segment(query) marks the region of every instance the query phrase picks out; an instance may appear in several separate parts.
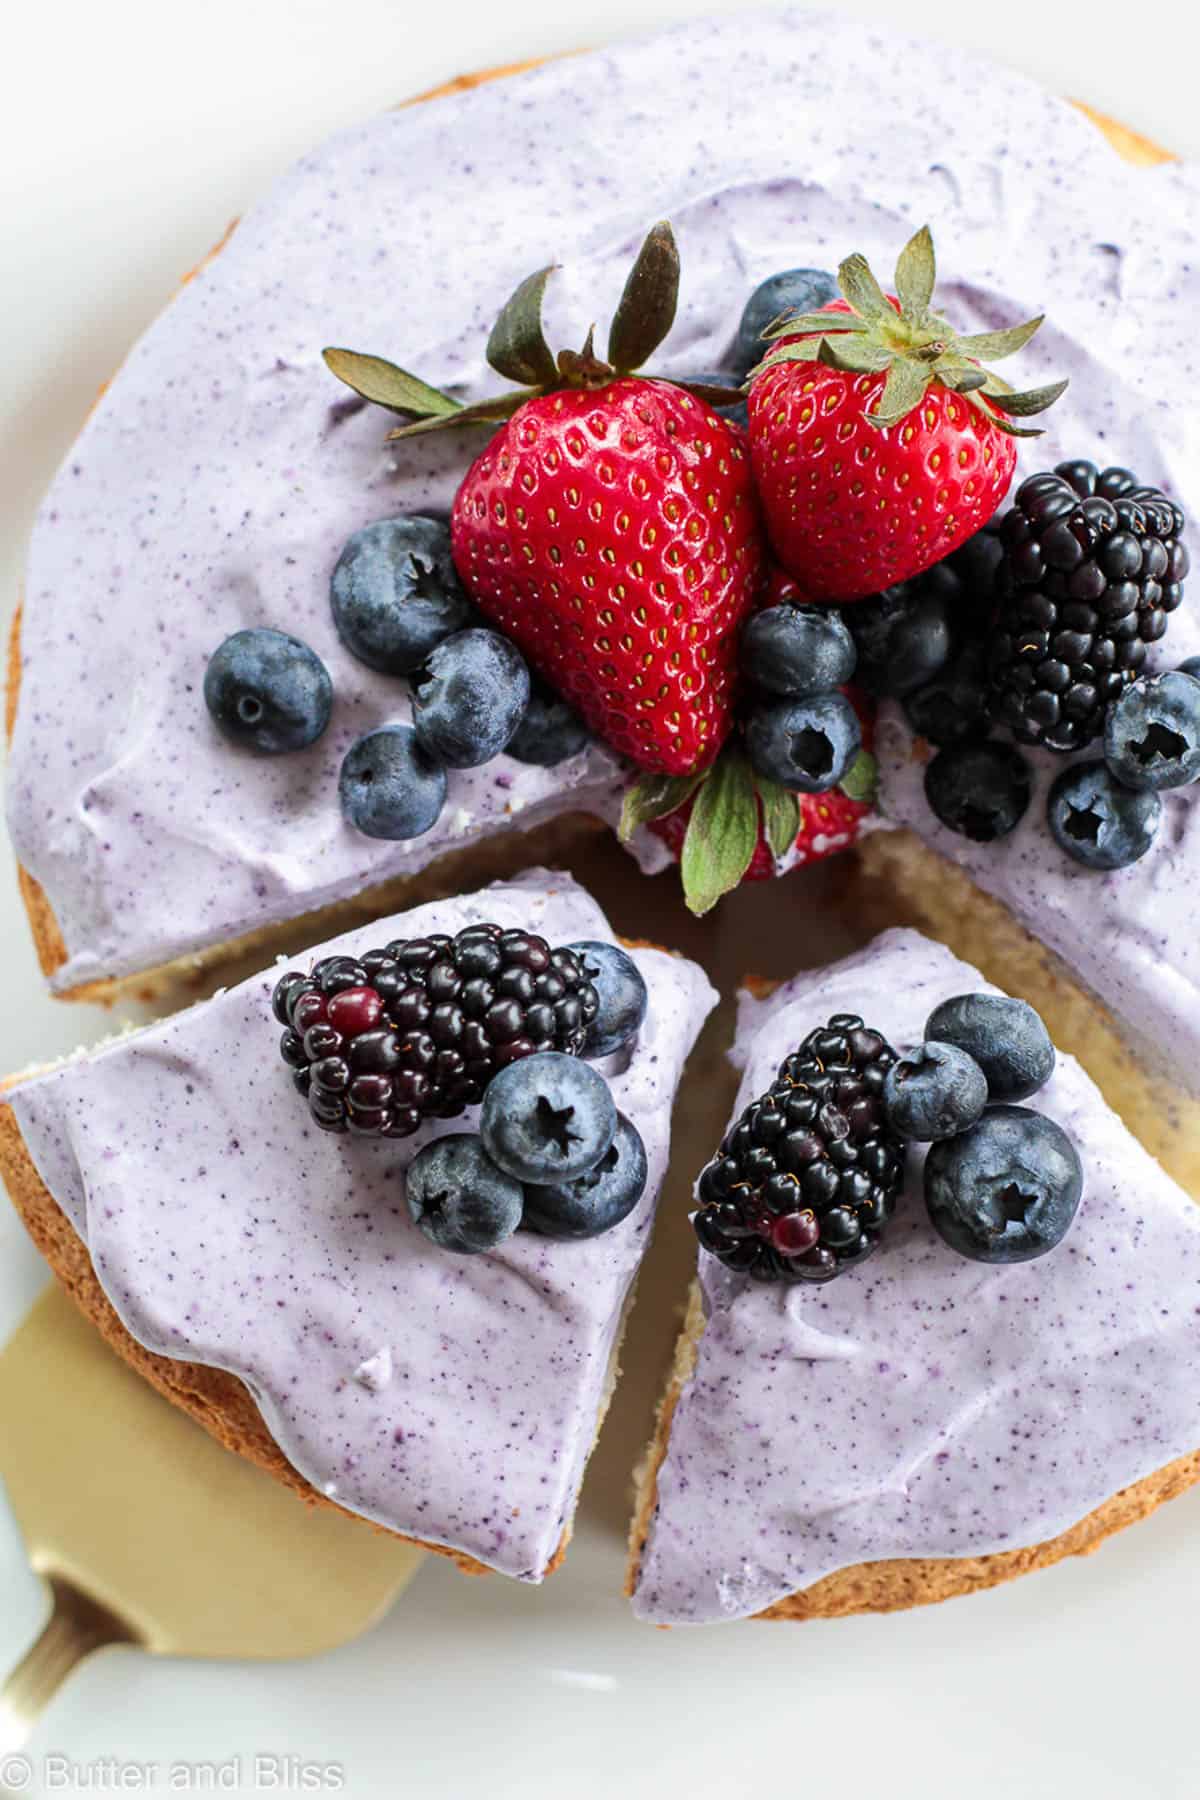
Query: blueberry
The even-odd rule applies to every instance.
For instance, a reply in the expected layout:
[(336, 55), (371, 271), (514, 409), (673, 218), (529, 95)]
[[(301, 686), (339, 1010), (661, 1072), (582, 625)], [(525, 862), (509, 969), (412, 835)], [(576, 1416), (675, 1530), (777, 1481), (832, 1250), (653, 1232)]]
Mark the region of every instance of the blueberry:
[(1104, 757), (1116, 778), (1129, 788), (1158, 790), (1187, 785), (1200, 777), (1200, 686), (1185, 669), (1134, 682), (1109, 707), (1105, 723)]
[(993, 741), (943, 748), (927, 767), (924, 782), (926, 796), (936, 817), (950, 829), (977, 842), (990, 842), (1012, 831), (1028, 809), (1031, 790), (1029, 769), (1021, 755), (1012, 747)]
[(232, 742), (262, 754), (278, 754), (305, 748), (319, 739), (329, 722), (333, 697), (332, 683), (325, 665), (307, 645), (287, 634), (268, 628), (243, 629), (226, 638), (210, 658), (204, 677), (204, 700), (217, 728)]
[(524, 1197), (520, 1184), (497, 1168), (486, 1153), (480, 1136), (459, 1132), (425, 1145), (412, 1159), (406, 1175), (406, 1196), (410, 1214), (423, 1233), (440, 1248), (463, 1254), (474, 1254), (490, 1250), (512, 1235), (521, 1223)]
[(558, 1238), (586, 1238), (598, 1235), (620, 1223), (634, 1209), (644, 1192), (648, 1169), (645, 1147), (638, 1131), (624, 1115), (618, 1115), (616, 1133), (608, 1150), (588, 1172), (572, 1181), (526, 1188), (523, 1225), (543, 1235)]
[(919, 1141), (941, 1140), (965, 1130), (979, 1119), (988, 1101), (988, 1086), (982, 1069), (967, 1052), (949, 1043), (928, 1040), (909, 1055), (891, 1066), (884, 1084), (884, 1100), (889, 1127), (902, 1137)]
[(648, 1000), (646, 984), (634, 960), (617, 944), (585, 939), (567, 946), (582, 962), (585, 974), (597, 991), (599, 1008), (589, 1028), (583, 1052), (588, 1057), (603, 1057), (625, 1047), (637, 1036), (646, 1015)]
[(1048, 815), (1051, 832), (1062, 849), (1075, 860), (1094, 870), (1113, 870), (1131, 865), (1147, 853), (1155, 841), (1163, 806), (1157, 793), (1150, 789), (1135, 791), (1119, 782), (1105, 763), (1098, 760), (1072, 765), (1055, 779), (1048, 796)]
[(964, 1134), (935, 1144), (927, 1156), (924, 1181), (926, 1202), (933, 1227), (952, 1249), (975, 1261), (993, 1264), (1021, 1263), (1046, 1253), (1063, 1239), (1073, 1220), (1082, 1194), (1083, 1173), (1079, 1155), (1070, 1137), (1052, 1120), (1027, 1108), (1006, 1105), (994, 1108)]
[(958, 745), (987, 733), (988, 690), (981, 646), (973, 645), (951, 661), (930, 681), (906, 694), (903, 701), (905, 715), (914, 732), (936, 746), (942, 747)]
[(447, 779), (444, 767), (430, 759), (418, 741), (412, 726), (389, 724), (363, 736), (352, 745), (343, 762), (339, 782), (341, 806), (347, 822), (370, 837), (394, 840), (414, 839), (429, 830), (438, 819), (446, 798)]
[(825, 792), (838, 784), (854, 762), (861, 748), (861, 728), (856, 712), (848, 700), (841, 694), (825, 694), (803, 700), (779, 700), (756, 708), (748, 716), (745, 741), (752, 764), (759, 773), (795, 791), (807, 793)]
[(487, 1152), (500, 1167), (520, 1182), (543, 1186), (573, 1181), (593, 1168), (608, 1151), (616, 1132), (617, 1112), (608, 1085), (597, 1071), (575, 1057), (547, 1051), (511, 1063), (492, 1078), (485, 1092), (479, 1126)]
[(858, 648), (858, 681), (872, 693), (881, 697), (900, 697), (932, 680), (943, 669), (952, 651), (952, 635), (947, 600), (938, 583), (903, 583), (845, 608), (844, 617)]
[(733, 369), (743, 379), (767, 352), (768, 346), (763, 340), (762, 333), (785, 312), (807, 313), (820, 310), (838, 296), (836, 277), (824, 271), (807, 268), (796, 268), (779, 272), (767, 278), (754, 289), (744, 308), (730, 358)]
[(508, 639), (490, 630), (475, 628), (454, 634), (437, 645), (414, 680), (414, 724), (419, 741), (430, 756), (450, 768), (477, 767), (503, 752), (516, 730), (530, 699), (530, 674), (521, 654)]
[(1200, 682), (1200, 656), (1187, 659), (1179, 665), (1179, 672), (1187, 675)]
[(542, 766), (554, 766), (585, 749), (592, 735), (577, 713), (554, 690), (532, 677), (529, 701), (514, 733), (506, 747), (507, 754), (520, 762)]
[(342, 550), (331, 580), (331, 605), (338, 634), (352, 655), (373, 669), (390, 674), (407, 674), (421, 667), (441, 640), (469, 625), (473, 611), (461, 587), (451, 558), (449, 529), (445, 523), (419, 515), (404, 515), (372, 523), (353, 534)]
[(739, 391), (742, 384), (741, 377), (727, 370), (706, 370), (695, 374), (689, 373), (680, 378), (686, 381), (709, 386), (730, 388), (731, 392), (730, 404), (710, 404), (717, 413), (748, 430), (749, 424), (747, 402)]
[(951, 997), (934, 1009), (925, 1025), (925, 1038), (954, 1045), (972, 1057), (984, 1073), (991, 1102), (1013, 1102), (1025, 1099), (1042, 1087), (1054, 1071), (1056, 1057), (1053, 1043), (1039, 1014), (1027, 1002), (1006, 996), (976, 993)]
[(769, 693), (799, 698), (830, 692), (848, 683), (854, 673), (857, 656), (853, 638), (838, 613), (780, 603), (753, 614), (742, 630), (740, 657), (742, 671), (749, 681)]

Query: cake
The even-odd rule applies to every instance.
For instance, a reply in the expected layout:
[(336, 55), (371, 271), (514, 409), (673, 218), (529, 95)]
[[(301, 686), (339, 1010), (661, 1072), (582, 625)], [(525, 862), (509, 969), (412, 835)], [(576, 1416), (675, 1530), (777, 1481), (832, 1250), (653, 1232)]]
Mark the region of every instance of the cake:
[[(1012, 303), (1054, 303), (1055, 334), (1039, 365), (1074, 374), (1070, 412), (1047, 454), (1093, 448), (1107, 394), (1090, 343), (1104, 340), (1118, 267), (1129, 291), (1159, 209), (1172, 218), (1170, 282), (1186, 291), (1181, 171), (1121, 171), (1084, 118), (1019, 79), (961, 57), (953, 84), (942, 79), (940, 50), (905, 44), (911, 67), (929, 68), (926, 104), (911, 118), (889, 76), (899, 40), (872, 33), (847, 56), (848, 20), (765, 14), (750, 33), (719, 21), (514, 76), (355, 126), (306, 158), (243, 219), (140, 342), (104, 393), (44, 502), (33, 533), (15, 661), (8, 813), (42, 960), (54, 993), (104, 996), (167, 968), (217, 960), (231, 942), (267, 945), (280, 926), (301, 918), (310, 941), (326, 934), (339, 906), (386, 908), (426, 889), (453, 887), (563, 849), (563, 813), (613, 816), (628, 776), (600, 744), (552, 770), (499, 761), (454, 774), (434, 829), (406, 844), (368, 839), (345, 828), (336, 803), (337, 763), (360, 731), (408, 713), (407, 695), (345, 652), (330, 620), (329, 577), (356, 529), (399, 511), (447, 512), (463, 463), (456, 439), (389, 448), (376, 413), (347, 398), (320, 362), (322, 346), (345, 342), (400, 354), (458, 397), (482, 396), (485, 325), (523, 274), (553, 259), (563, 267), (546, 300), (557, 321), (611, 306), (638, 235), (658, 216), (673, 220), (686, 268), (677, 321), (659, 362), (673, 376), (720, 365), (753, 282), (802, 254), (830, 267), (848, 244), (891, 255), (911, 219), (933, 216), (962, 322), (989, 325)], [(206, 661), (230, 630), (286, 627), (312, 646), (333, 675), (334, 715), (320, 743), (296, 757), (250, 761), (221, 740), (196, 702)], [(1127, 441), (1148, 479), (1183, 473), (1172, 447), (1181, 427), (1159, 407), (1166, 352), (1133, 371), (1127, 392), (1147, 395), (1155, 423)], [(432, 280), (397, 279), (397, 261), (416, 232)], [(1129, 328), (1150, 333), (1152, 296), (1137, 289), (1124, 300)], [(528, 849), (494, 841), (507, 826), (545, 828)], [(462, 145), (499, 140), (510, 148), (504, 159), (463, 156)], [(709, 120), (702, 144), (675, 117), (696, 107)], [(732, 68), (754, 83), (756, 106), (741, 107)], [(530, 205), (517, 170), (539, 169), (538, 203)], [(854, 836), (840, 817), (817, 828), (834, 843)], [(1031, 244), (1022, 203), (1037, 195), (1039, 230)], [(503, 217), (503, 232), (470, 224)]]
[[(1046, 1262), (980, 1279), (933, 1239), (908, 1177), (849, 1244), (808, 1246), (837, 1286), (818, 1294), (723, 1267), (707, 1246), (634, 1521), (635, 1610), (659, 1623), (888, 1608), (978, 1587), (1093, 1543), (1193, 1480), (1196, 1429), (1187, 1389), (1196, 1247), (1183, 1187), (1199, 1191), (1197, 1036), (1189, 910), (1200, 758), (1200, 634), (1183, 599), (1195, 456), (1177, 379), (1197, 277), (1193, 177), (1133, 137), (986, 65), (821, 12), (689, 25), (625, 47), (477, 80), (346, 131), (297, 165), (197, 270), (100, 399), (37, 518), (10, 676), (9, 818), (32, 928), (51, 993), (171, 999), (174, 979), (285, 944), (297, 962), (80, 1060), (18, 1079), (0, 1121), (5, 1175), (38, 1243), (106, 1336), (167, 1394), (300, 1491), (479, 1567), (540, 1580), (562, 1553), (665, 1163), (668, 1106), (714, 993), (694, 964), (633, 948), (651, 1003), (630, 1057), (587, 1075), (586, 1025), (600, 988), (567, 956), (562, 1016), (513, 967), (492, 1041), (457, 1005), (485, 925), (555, 945), (613, 934), (570, 877), (512, 873), (536, 858), (585, 870), (595, 833), (611, 825), (647, 873), (676, 860), (687, 907), (706, 915), (734, 888), (846, 850), (843, 921), (922, 925), (940, 944), (894, 930), (858, 958), (746, 1003), (736, 1049), (749, 1093), (830, 1014), (853, 1013), (908, 1048), (937, 996), (1002, 988), (1034, 1002), (1061, 1054), (1043, 1116), (1080, 1143), (1086, 1198), (1069, 1243)], [(1023, 1449), (999, 1500), (981, 1461), (1014, 1409), (987, 1386), (982, 1333), (942, 1353), (927, 1416), (907, 1416), (893, 1376), (947, 1329), (920, 1286), (1082, 1323), (1089, 1278), (1111, 1304), (1095, 1328), (1114, 1358), (1079, 1379), (1079, 1421), (1047, 1402), (1046, 1429), (1088, 1449), (1061, 1472)], [(409, 1028), (389, 1007), (412, 971), (388, 940), (465, 932), (462, 969), (440, 974), (446, 1041), (417, 1063), (348, 1063), (345, 1041)], [(564, 1157), (574, 1129), (647, 1150), (646, 1193), (629, 1216), (578, 1221), (614, 1199), (598, 1148), (579, 1164), (591, 1202), (527, 1161), (530, 1057)], [(833, 1426), (866, 1418), (862, 1457), (831, 1426), (817, 1467), (801, 1466), (802, 1418), (770, 1419), (778, 1357), (809, 1362)], [(250, 1236), (303, 1291), (314, 1317), (268, 1331), (224, 1210), (252, 1202)], [(1059, 1340), (998, 1330), (1013, 1381), (1066, 1382)], [(388, 1328), (384, 1242), (420, 1318), (409, 1364)], [(921, 1480), (860, 1528), (841, 1514), (897, 1486), (908, 1456)], [(799, 935), (813, 891), (798, 883), (744, 917), (764, 928), (790, 898)], [(458, 1384), (421, 1362), (431, 1345), (464, 1351)], [(317, 1356), (317, 1396), (297, 1396), (297, 1343)], [(291, 1074), (261, 1053), (272, 1007)], [(295, 1175), (287, 1213), (260, 1201)], [(400, 1166), (411, 1218), (383, 1183)]]
[[(1084, 1197), (1067, 1238), (1034, 1261), (989, 1266), (957, 1254), (937, 1237), (921, 1200), (920, 1156), (911, 1153), (897, 1208), (873, 1257), (822, 1286), (754, 1280), (702, 1250), (697, 1288), (639, 1487), (630, 1572), (635, 1612), (655, 1624), (698, 1624), (751, 1616), (807, 1618), (907, 1607), (981, 1589), (1095, 1545), (1200, 1477), (1200, 1406), (1191, 1377), (1200, 1347), (1200, 1220), (1192, 1203), (1123, 1127), (1077, 1062), (1061, 1055), (1049, 1081), (1029, 1103), (1070, 1131), (1084, 1166)], [(742, 1072), (735, 1118), (809, 1032), (837, 1014), (859, 1014), (901, 1054), (920, 1042), (927, 1016), (949, 997), (986, 990), (976, 971), (911, 930), (895, 929), (830, 969), (805, 972), (765, 996), (742, 993), (733, 1059)]]
[[(280, 1057), (271, 997), (279, 968), (8, 1088), (0, 1112), (0, 1160), (9, 1191), (56, 1273), (106, 1338), (135, 1368), (218, 1437), (317, 1504), (334, 1504), (478, 1569), (538, 1580), (556, 1565), (568, 1535), (584, 1467), (609, 1396), (627, 1301), (648, 1239), (667, 1157), (672, 1103), (686, 1057), (715, 996), (696, 965), (653, 949), (630, 951), (649, 993), (645, 1019), (632, 1050), (605, 1063), (614, 1100), (642, 1136), (649, 1167), (643, 1197), (631, 1214), (605, 1234), (576, 1242), (522, 1231), (485, 1255), (453, 1254), (429, 1241), (408, 1216), (405, 1174), (429, 1137), (469, 1130), (473, 1119), (426, 1123), (415, 1137), (369, 1141), (316, 1131)], [(552, 945), (612, 939), (599, 907), (569, 879), (534, 872), (479, 893), (425, 906), (330, 942), (321, 957), (357, 955), (390, 939), (458, 932), (480, 921), (548, 936)]]

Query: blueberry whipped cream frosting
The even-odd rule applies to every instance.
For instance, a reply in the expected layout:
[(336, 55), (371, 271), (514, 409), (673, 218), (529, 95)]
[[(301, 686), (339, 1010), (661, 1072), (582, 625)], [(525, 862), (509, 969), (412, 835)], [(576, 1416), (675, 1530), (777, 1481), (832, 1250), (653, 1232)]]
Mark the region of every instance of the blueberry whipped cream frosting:
[[(429, 1143), (477, 1127), (478, 1112), (425, 1124), (403, 1140), (331, 1135), (314, 1124), (279, 1059), (271, 996), (278, 969), (17, 1087), (8, 1098), (41, 1178), (86, 1244), (104, 1289), (130, 1333), (153, 1352), (228, 1369), (248, 1386), (283, 1453), (317, 1490), (365, 1518), (526, 1580), (542, 1578), (567, 1533), (601, 1411), (624, 1306), (648, 1240), (667, 1157), (672, 1103), (685, 1059), (716, 996), (696, 965), (655, 950), (632, 951), (649, 996), (635, 1048), (601, 1063), (614, 1102), (644, 1143), (648, 1174), (641, 1202), (605, 1234), (572, 1242), (521, 1230), (485, 1254), (455, 1255), (429, 1238), (412, 1219), (405, 1173)], [(568, 878), (537, 871), (479, 894), (422, 907), (387, 923), (399, 934), (454, 933), (483, 920), (542, 934), (553, 943), (613, 940), (600, 908)], [(335, 940), (321, 954), (362, 955), (379, 937), (378, 923)]]
[[(1080, 114), (1021, 79), (959, 53), (947, 81), (944, 50), (805, 10), (702, 23), (383, 116), (344, 131), (285, 175), (133, 349), (71, 451), (36, 520), (26, 580), (20, 691), (7, 800), (19, 860), (43, 886), (67, 947), (55, 987), (136, 971), (338, 899), (490, 831), (576, 807), (611, 814), (624, 776), (611, 754), (593, 744), (551, 769), (501, 756), (481, 768), (451, 769), (435, 825), (407, 842), (370, 838), (338, 806), (338, 769), (356, 739), (411, 716), (406, 687), (362, 664), (339, 638), (330, 607), (330, 576), (353, 533), (398, 513), (446, 513), (465, 462), (459, 435), (388, 446), (378, 412), (347, 399), (320, 360), (328, 343), (374, 344), (467, 401), (486, 392), (485, 326), (529, 268), (562, 265), (547, 297), (548, 328), (558, 338), (613, 302), (648, 221), (672, 219), (688, 277), (663, 372), (689, 374), (725, 363), (747, 292), (766, 275), (800, 261), (831, 268), (848, 241), (884, 262), (907, 232), (927, 219), (936, 227), (948, 305), (964, 330), (989, 329), (1053, 303), (1052, 320), (1028, 355), (1030, 380), (1068, 373), (1073, 384), (1025, 467), (1112, 450), (1185, 503), (1194, 463), (1184, 329), (1197, 297), (1196, 178), (1190, 169), (1128, 170)], [(1187, 943), (1171, 927), (1188, 859), (1193, 802), (1170, 799), (1176, 853), (1108, 882), (1089, 925), (1086, 976), (1180, 1025), (1197, 1016)], [(332, 678), (331, 716), (320, 738), (286, 756), (250, 758), (218, 730), (200, 700), (206, 666), (220, 644), (240, 630), (287, 631), (313, 650)], [(976, 872), (1055, 942), (1073, 882), (1053, 846), (1022, 838)], [(913, 817), (905, 740), (885, 734), (883, 806), (897, 820)], [(1146, 981), (1144, 963), (1164, 949), (1178, 980)], [(422, 279), (412, 279), (411, 244), (422, 244)]]
[[(755, 1280), (701, 1251), (699, 1275), (706, 1321), (695, 1367), (676, 1408), (633, 1602), (638, 1616), (659, 1624), (695, 1624), (747, 1617), (843, 1568), (876, 1559), (975, 1556), (1036, 1545), (1066, 1530), (1116, 1492), (1194, 1449), (1200, 1438), (1200, 1404), (1192, 1375), (1200, 1349), (1200, 1216), (1189, 1199), (1132, 1138), (1073, 1059), (1061, 1055), (1032, 1105), (1073, 1139), (1086, 1172), (1083, 1197), (1069, 1234), (1048, 1254), (1020, 1264), (985, 1264), (956, 1253), (935, 1231), (922, 1197), (923, 1145), (910, 1145), (903, 1188), (874, 1255), (827, 1285)], [(803, 973), (762, 1001), (743, 993), (734, 1058), (744, 1073), (735, 1113), (766, 1088), (799, 1042), (833, 1015), (857, 1014), (903, 1056), (919, 1044), (929, 1015), (953, 997), (985, 990), (977, 972), (916, 933), (896, 929), (830, 969)]]

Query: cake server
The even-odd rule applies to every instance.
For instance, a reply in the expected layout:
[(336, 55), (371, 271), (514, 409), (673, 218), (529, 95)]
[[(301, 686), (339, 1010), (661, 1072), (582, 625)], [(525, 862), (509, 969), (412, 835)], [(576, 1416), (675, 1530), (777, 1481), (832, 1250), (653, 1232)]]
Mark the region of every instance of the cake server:
[(125, 1645), (163, 1655), (287, 1660), (315, 1655), (359, 1634), (380, 1618), (420, 1565), (423, 1553), (330, 1508), (307, 1507), (271, 1477), (225, 1449), (123, 1363), (55, 1285), (36, 1304), (0, 1356), (0, 1476), (32, 1565), (47, 1587), (51, 1611), (41, 1634), (0, 1688), (0, 1757), (22, 1745), (59, 1687), (86, 1656), (112, 1645)]

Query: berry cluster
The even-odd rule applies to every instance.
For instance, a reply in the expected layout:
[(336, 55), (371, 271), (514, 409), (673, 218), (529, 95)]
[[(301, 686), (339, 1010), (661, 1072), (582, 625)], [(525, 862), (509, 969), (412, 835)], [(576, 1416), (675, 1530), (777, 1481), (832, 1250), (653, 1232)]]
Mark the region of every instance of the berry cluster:
[[(530, 764), (552, 766), (585, 748), (590, 735), (572, 708), (532, 676), (519, 650), (499, 631), (482, 628), (453, 568), (448, 526), (422, 515), (405, 515), (375, 522), (354, 533), (341, 553), (331, 581), (331, 608), (339, 638), (354, 657), (379, 673), (409, 680), (413, 701), (413, 724), (388, 724), (358, 738), (344, 757), (338, 786), (346, 821), (368, 836), (400, 841), (422, 835), (436, 823), (447, 797), (447, 770), (480, 766), (503, 752)], [(204, 687), (206, 704), (217, 728), (234, 743), (263, 755), (305, 749), (322, 736), (331, 714), (334, 693), (328, 670), (313, 650), (299, 640), (268, 628), (238, 631), (220, 645), (208, 664)]]
[(996, 617), (988, 645), (992, 716), (1022, 742), (1064, 751), (1077, 749), (1102, 734), (1106, 710), (1144, 669), (1147, 646), (1164, 636), (1170, 614), (1179, 606), (1189, 558), (1181, 538), (1183, 513), (1156, 489), (1140, 486), (1130, 471), (1077, 461), (1025, 480), (1001, 526), (1002, 556), (998, 572)]
[(931, 1144), (924, 1171), (925, 1201), (933, 1227), (952, 1249), (977, 1262), (1004, 1264), (1032, 1260), (1058, 1245), (1072, 1223), (1082, 1194), (1083, 1170), (1072, 1138), (1051, 1119), (1017, 1103), (1037, 1092), (1052, 1075), (1057, 1058), (1040, 1015), (1024, 1002), (993, 994), (968, 994), (947, 999), (928, 1017), (923, 1044), (888, 1070), (884, 1095), (888, 1123), (901, 1136)]
[(462, 1255), (491, 1250), (521, 1228), (554, 1238), (581, 1239), (604, 1233), (629, 1215), (643, 1194), (649, 1168), (644, 1145), (633, 1123), (618, 1112), (606, 1080), (587, 1064), (553, 1051), (511, 1063), (496, 1075), (486, 1090), (478, 1131), (441, 1137), (421, 1147), (406, 1172), (406, 1196), (412, 1220), (435, 1245)]
[(933, 812), (950, 829), (984, 843), (1012, 832), (1028, 810), (1033, 790), (1032, 772), (1018, 748), (988, 735), (995, 725), (1005, 726), (1022, 743), (1071, 752), (1102, 736), (1104, 758), (1070, 766), (1056, 779), (1047, 802), (1050, 828), (1060, 846), (1076, 860), (1096, 869), (1122, 868), (1145, 854), (1155, 840), (1162, 812), (1157, 790), (1193, 781), (1200, 772), (1200, 689), (1185, 670), (1151, 679), (1144, 674), (1147, 647), (1162, 637), (1178, 605), (1189, 564), (1180, 509), (1155, 489), (1142, 486), (1128, 470), (1074, 461), (1025, 481), (1011, 510), (966, 545), (981, 583), (972, 632), (958, 638), (926, 600), (890, 603), (892, 638), (909, 631), (925, 669), (936, 662), (936, 672), (903, 695), (911, 727), (939, 750), (926, 768), (925, 791)]
[(614, 943), (588, 940), (554, 950), (538, 934), (485, 922), (448, 934), (400, 940), (363, 954), (326, 956), (308, 973), (288, 970), (276, 984), (271, 1005), (284, 1030), (279, 1048), (316, 1125), (328, 1132), (389, 1139), (410, 1137), (425, 1120), (452, 1118), (482, 1103), (479, 1132), (442, 1136), (418, 1150), (406, 1171), (406, 1195), (413, 1221), (436, 1245), (465, 1255), (487, 1251), (521, 1227), (555, 1238), (586, 1238), (610, 1229), (628, 1215), (643, 1194), (649, 1165), (637, 1127), (617, 1111), (607, 1080), (580, 1058), (608, 1056), (633, 1044), (645, 1018), (649, 993), (635, 961)]
[(762, 1280), (828, 1281), (872, 1252), (895, 1206), (903, 1176), (905, 1142), (886, 1122), (883, 1098), (888, 1073), (897, 1060), (895, 1051), (856, 1015), (838, 1014), (810, 1035), (782, 1065), (771, 1088), (746, 1108), (699, 1179), (694, 1228), (702, 1245), (729, 1267)]
[(794, 793), (819, 794), (835, 788), (845, 778), (863, 746), (858, 712), (843, 691), (855, 672), (857, 656), (854, 640), (837, 611), (783, 602), (753, 613), (742, 630), (740, 649), (741, 670), (752, 689), (744, 725), (746, 750), (755, 773)]
[(1156, 840), (1162, 817), (1160, 791), (1192, 784), (1200, 777), (1200, 666), (1194, 674), (1185, 668), (1142, 679), (1127, 688), (1107, 711), (1102, 757), (1074, 764), (1057, 777), (1050, 790), (1047, 808), (1051, 832), (1064, 852), (1089, 868), (1105, 871), (1129, 866), (1147, 853)]
[(279, 1049), (320, 1128), (390, 1138), (410, 1136), (425, 1118), (450, 1118), (479, 1103), (495, 1073), (520, 1059), (551, 1050), (578, 1057), (599, 1010), (599, 998), (578, 954), (567, 948), (553, 949), (536, 934), (485, 923), (467, 927), (453, 938), (443, 935), (396, 941), (361, 955), (324, 958), (308, 975), (292, 970), (279, 979), (272, 999), (276, 1017), (285, 1028)]

